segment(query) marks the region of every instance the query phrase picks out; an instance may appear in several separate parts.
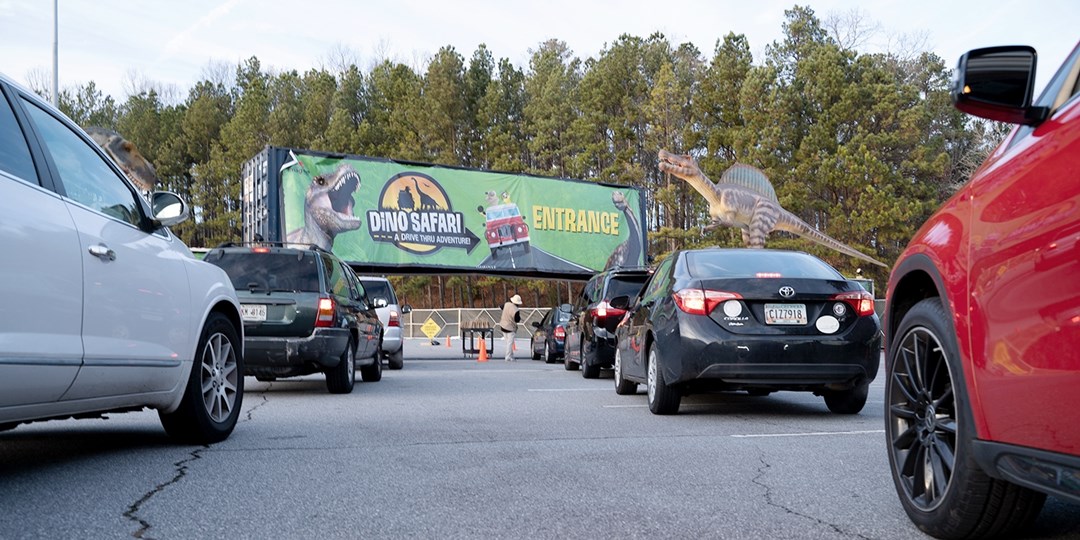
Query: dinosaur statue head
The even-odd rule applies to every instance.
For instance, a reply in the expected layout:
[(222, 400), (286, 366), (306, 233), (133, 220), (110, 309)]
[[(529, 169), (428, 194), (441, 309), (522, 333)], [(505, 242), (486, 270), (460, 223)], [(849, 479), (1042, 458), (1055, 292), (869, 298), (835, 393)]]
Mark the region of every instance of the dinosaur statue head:
[(98, 127), (90, 127), (85, 130), (91, 137), (113, 160), (133, 183), (143, 192), (153, 192), (158, 182), (158, 178), (152, 165), (139, 151), (134, 144), (113, 131)]
[(360, 186), (360, 176), (350, 165), (342, 164), (333, 173), (316, 175), (312, 180), (305, 197), (305, 227), (310, 239), (329, 239), (329, 246), (322, 241), (313, 242), (327, 249), (332, 247), (333, 239), (338, 233), (359, 229), (363, 221), (353, 215), (354, 205), (353, 195)]

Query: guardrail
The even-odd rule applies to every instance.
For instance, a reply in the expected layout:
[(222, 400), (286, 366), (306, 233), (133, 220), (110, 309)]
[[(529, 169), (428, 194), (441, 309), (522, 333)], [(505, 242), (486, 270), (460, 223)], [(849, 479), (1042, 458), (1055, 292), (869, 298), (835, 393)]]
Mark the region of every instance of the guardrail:
[[(430, 330), (437, 326), (438, 330), (431, 337), (435, 339), (461, 335), (461, 323), (478, 320), (488, 322), (491, 327), (495, 327), (501, 316), (501, 308), (469, 309), (416, 309), (405, 315), (402, 320), (403, 334), (407, 337), (428, 337), (423, 328), (427, 325)], [(522, 316), (516, 332), (517, 337), (527, 338), (532, 335), (533, 329), (530, 323), (535, 321), (539, 322), (548, 312), (551, 308), (533, 308), (523, 307), (518, 310)]]

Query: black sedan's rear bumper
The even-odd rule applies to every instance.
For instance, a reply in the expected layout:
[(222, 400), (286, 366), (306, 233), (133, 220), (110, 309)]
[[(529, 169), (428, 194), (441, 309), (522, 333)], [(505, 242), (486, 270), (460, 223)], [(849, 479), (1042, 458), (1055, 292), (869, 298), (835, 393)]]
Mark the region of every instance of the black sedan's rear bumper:
[(664, 380), (670, 384), (683, 384), (691, 389), (695, 387), (724, 389), (765, 388), (776, 390), (840, 390), (871, 381), (876, 377), (880, 361), (881, 341), (880, 328), (876, 317), (863, 317), (842, 333), (826, 336), (786, 335), (754, 336), (732, 334), (705, 317), (682, 316), (675, 332), (657, 337), (657, 343)]

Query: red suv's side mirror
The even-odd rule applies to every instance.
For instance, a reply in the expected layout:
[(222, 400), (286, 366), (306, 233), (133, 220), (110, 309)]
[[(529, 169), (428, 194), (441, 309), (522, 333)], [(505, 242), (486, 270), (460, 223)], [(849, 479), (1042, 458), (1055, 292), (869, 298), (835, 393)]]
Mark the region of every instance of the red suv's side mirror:
[(951, 94), (954, 105), (963, 112), (992, 120), (1018, 124), (1035, 125), (1046, 119), (1047, 111), (1045, 107), (1032, 107), (1033, 92), (1037, 54), (1030, 46), (1003, 46), (971, 50), (959, 59)]

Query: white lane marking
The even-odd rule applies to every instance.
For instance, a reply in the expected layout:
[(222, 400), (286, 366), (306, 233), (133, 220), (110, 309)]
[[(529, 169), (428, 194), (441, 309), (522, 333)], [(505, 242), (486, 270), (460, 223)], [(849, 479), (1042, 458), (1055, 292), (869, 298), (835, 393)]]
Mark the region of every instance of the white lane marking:
[(645, 408), (647, 407), (646, 403), (641, 405), (603, 405), (602, 408)]
[(781, 437), (794, 437), (817, 436), (846, 435), (875, 434), (884, 434), (885, 430), (866, 430), (862, 431), (847, 431), (825, 432), (788, 433), (760, 434), (735, 434), (729, 436), (735, 438), (758, 438)]
[(597, 388), (563, 388), (561, 389), (527, 389), (527, 391), (532, 392), (564, 392), (587, 391), (610, 391), (610, 389), (604, 388), (605, 389)]

